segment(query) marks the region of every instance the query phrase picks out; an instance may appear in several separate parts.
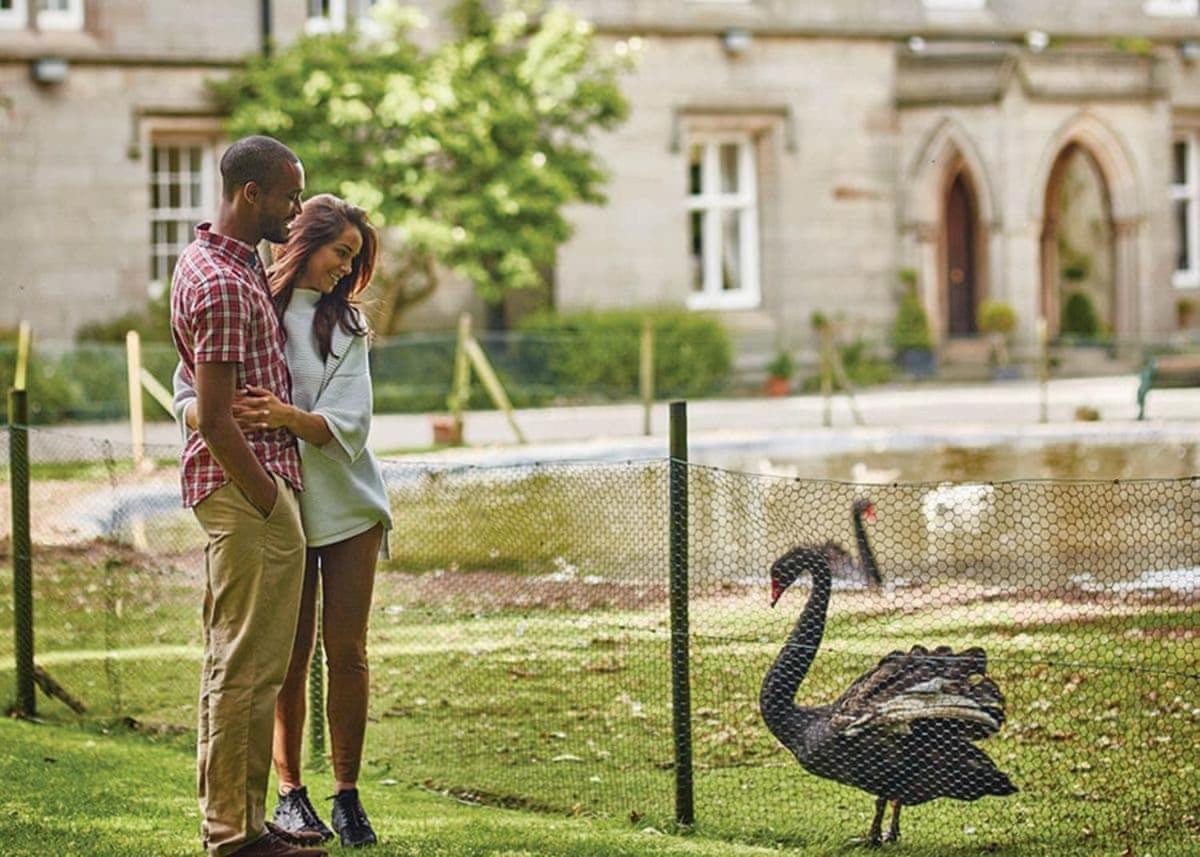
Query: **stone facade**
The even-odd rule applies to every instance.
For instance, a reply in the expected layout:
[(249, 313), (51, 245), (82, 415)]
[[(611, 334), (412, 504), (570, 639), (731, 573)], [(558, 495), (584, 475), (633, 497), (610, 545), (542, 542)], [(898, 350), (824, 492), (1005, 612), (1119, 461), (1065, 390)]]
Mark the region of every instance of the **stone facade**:
[[(574, 209), (575, 235), (560, 253), (553, 299), (561, 309), (638, 305), (686, 305), (720, 314), (751, 351), (804, 347), (813, 310), (841, 314), (849, 327), (881, 339), (894, 314), (900, 270), (911, 268), (940, 340), (969, 331), (970, 306), (990, 296), (1013, 304), (1028, 342), (1041, 315), (1055, 328), (1061, 303), (1064, 240), (1087, 231), (1067, 226), (1062, 189), (1065, 175), (1093, 183), (1071, 199), (1092, 200), (1071, 222), (1090, 223), (1091, 288), (1112, 332), (1129, 337), (1164, 335), (1175, 326), (1175, 302), (1200, 287), (1180, 266), (1173, 160), (1200, 124), (1200, 21), (1190, 0), (963, 0), (952, 10), (946, 0), (843, 0), (823, 4), (777, 0), (575, 0), (571, 5), (596, 25), (603, 50), (637, 50), (639, 66), (623, 83), (632, 108), (628, 123), (595, 142), (611, 173), (607, 206)], [(0, 252), (4, 260), (0, 328), (29, 318), (43, 339), (68, 335), (84, 321), (107, 318), (143, 304), (151, 278), (151, 153), (155, 145), (201, 145), (206, 182), (221, 145), (220, 127), (203, 85), (263, 44), (262, 4), (241, 0), (86, 0), (83, 31), (61, 32), (0, 23)], [(450, 285), (409, 319), (413, 327), (449, 327), (458, 309), (479, 307), (462, 285)], [(306, 25), (303, 0), (272, 0), (270, 36), (285, 43)], [(69, 60), (65, 81), (37, 83), (31, 62), (49, 56)], [(436, 31), (446, 0), (424, 0)], [(1186, 265), (1200, 275), (1200, 236)]]

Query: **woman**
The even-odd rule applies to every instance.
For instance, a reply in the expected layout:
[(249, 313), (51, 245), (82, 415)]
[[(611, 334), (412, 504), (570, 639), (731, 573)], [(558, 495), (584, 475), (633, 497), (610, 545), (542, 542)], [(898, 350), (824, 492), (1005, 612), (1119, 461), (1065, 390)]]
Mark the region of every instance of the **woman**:
[[(272, 298), (286, 336), (286, 358), (292, 378), (292, 404), (285, 404), (264, 388), (248, 387), (235, 399), (234, 414), (244, 433), (285, 426), (299, 439), (304, 489), (299, 499), (307, 546), (306, 569), (297, 629), (289, 669), (276, 703), (273, 757), (279, 783), (279, 800), (273, 822), (289, 832), (318, 832), (325, 842), (334, 835), (313, 807), (302, 781), (301, 753), (306, 704), (306, 681), (315, 641), (318, 580), (320, 584), (322, 625), (329, 676), (328, 713), (336, 787), (331, 821), (344, 846), (374, 845), (376, 836), (359, 799), (357, 780), (361, 763), (369, 691), (366, 637), (376, 563), (392, 523), (380, 467), (366, 446), (372, 409), (372, 392), (367, 359), (368, 328), (353, 300), (367, 287), (375, 265), (378, 241), (363, 211), (328, 193), (308, 199), (268, 274)], [(194, 392), (175, 375), (175, 408), (185, 431), (195, 428)]]

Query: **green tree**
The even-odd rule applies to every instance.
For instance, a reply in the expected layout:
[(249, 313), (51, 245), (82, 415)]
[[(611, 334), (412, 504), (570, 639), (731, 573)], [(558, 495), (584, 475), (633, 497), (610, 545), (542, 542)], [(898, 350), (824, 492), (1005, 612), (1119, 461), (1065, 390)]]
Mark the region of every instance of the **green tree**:
[(305, 162), (310, 192), (332, 191), (369, 210), (375, 223), (387, 228), (385, 258), (373, 294), (377, 327), (383, 334), (394, 331), (405, 310), (431, 294), (445, 270), (467, 278), (485, 303), (497, 304), (509, 290), (543, 287), (559, 246), (572, 234), (562, 209), (571, 203), (602, 203), (606, 174), (591, 148), (591, 134), (620, 124), (628, 108), (615, 81), (632, 60), (626, 42), (609, 53), (598, 50), (591, 27), (563, 7), (543, 11), (539, 3), (507, 0), (495, 14), (484, 0), (458, 0), (450, 13), (455, 35), (430, 50), (421, 49), (414, 37), (420, 14), (388, 2), (376, 7), (372, 28), (303, 38), (269, 58), (255, 58), (228, 80), (212, 84), (219, 101), (229, 113), (228, 130), (234, 136), (266, 132), (288, 143)]
[(901, 299), (891, 332), (891, 343), (898, 353), (907, 350), (930, 351), (933, 347), (933, 340), (927, 315), (917, 294), (915, 287), (910, 287), (905, 292)]

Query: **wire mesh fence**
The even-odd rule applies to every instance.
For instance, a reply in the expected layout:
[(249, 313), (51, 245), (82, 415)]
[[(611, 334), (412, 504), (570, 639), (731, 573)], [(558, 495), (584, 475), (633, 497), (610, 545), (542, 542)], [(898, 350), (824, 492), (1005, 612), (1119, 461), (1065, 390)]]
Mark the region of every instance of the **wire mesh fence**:
[[(637, 400), (639, 396), (639, 339), (636, 327), (582, 331), (569, 329), (479, 331), (474, 335), (515, 407)], [(38, 341), (30, 367), (30, 422), (40, 425), (126, 418), (129, 412), (125, 344)], [(453, 387), (457, 335), (454, 331), (410, 332), (374, 342), (370, 355), (375, 407), (377, 413), (412, 413), (444, 410)], [(745, 394), (759, 391), (761, 364), (777, 345), (742, 337), (743, 353), (735, 362), (704, 360), (704, 351), (695, 347), (687, 330), (666, 329), (652, 339), (655, 390), (660, 398)], [(1052, 348), (1052, 378), (1069, 378), (1104, 372), (1115, 375), (1142, 367), (1148, 357), (1198, 353), (1200, 345), (1191, 334), (1168, 339), (1076, 343), (1066, 340)], [(885, 382), (894, 375), (882, 344), (856, 337), (841, 344), (842, 360), (853, 384), (863, 386)], [(146, 341), (141, 344), (141, 363), (152, 376), (168, 388), (178, 358), (171, 343)], [(801, 365), (792, 389), (798, 392), (820, 390), (816, 339), (812, 338), (793, 347)], [(16, 345), (0, 339), (0, 389), (11, 384)], [(466, 406), (474, 410), (495, 407), (482, 384), (475, 383)], [(1038, 354), (1013, 354), (1025, 377), (1036, 378)], [(146, 392), (142, 404), (148, 419), (166, 420), (171, 416)]]
[[(639, 396), (639, 338), (636, 326), (585, 333), (571, 330), (507, 331), (479, 331), (474, 335), (515, 407), (587, 402), (633, 400)], [(126, 418), (129, 412), (125, 344), (49, 341), (36, 344), (30, 366), (30, 422), (40, 425)], [(453, 388), (458, 335), (455, 331), (412, 332), (374, 342), (370, 354), (375, 410), (379, 413), (442, 411)], [(725, 388), (729, 366), (684, 365), (697, 359), (696, 353), (680, 354), (677, 345), (687, 332), (665, 332), (656, 372), (660, 395), (711, 395)], [(159, 383), (169, 389), (178, 354), (170, 342), (142, 342), (141, 364)], [(0, 339), (0, 389), (10, 385), (16, 346)], [(496, 407), (483, 386), (475, 382), (466, 406), (476, 410)], [(171, 418), (149, 394), (143, 393), (144, 411), (152, 420)]]
[[(945, 854), (960, 846), (1023, 853), (1193, 853), (1200, 844), (1200, 610), (1199, 481), (943, 483), (866, 486), (755, 475), (690, 465), (689, 481), (690, 677), (696, 818), (708, 832), (744, 840), (833, 847), (869, 830), (879, 794), (917, 805), (902, 811), (904, 837)], [(409, 782), (503, 805), (624, 817), (661, 828), (674, 818), (669, 599), (669, 461), (490, 467), (383, 464), (396, 524), (377, 578), (370, 636), (372, 690), (363, 783)], [(203, 533), (180, 501), (172, 449), (149, 450), (158, 467), (139, 471), (128, 464), (129, 450), (34, 429), (31, 496), (37, 662), (99, 722), (191, 734), (199, 666)], [(0, 602), (0, 693), (12, 698), (12, 581), (4, 574)], [(9, 554), (8, 470), (0, 497), (0, 542)], [(971, 803), (921, 799), (957, 789), (987, 794)], [(74, 718), (59, 702), (41, 698), (43, 716)], [(984, 775), (992, 764), (1018, 790), (1010, 794)], [(812, 549), (781, 561), (798, 544)], [(819, 610), (828, 574), (828, 609)]]

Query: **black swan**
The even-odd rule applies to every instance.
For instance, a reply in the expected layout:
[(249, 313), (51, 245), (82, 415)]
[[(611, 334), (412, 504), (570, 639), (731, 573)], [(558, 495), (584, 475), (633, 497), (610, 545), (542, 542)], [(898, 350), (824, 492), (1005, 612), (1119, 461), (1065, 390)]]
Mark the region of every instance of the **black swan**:
[(838, 542), (828, 541), (825, 546), (836, 577), (863, 580), (869, 589), (879, 589), (882, 583), (874, 553), (867, 534), (864, 522), (875, 523), (875, 507), (871, 500), (864, 498), (857, 498), (852, 505), (852, 518), (858, 555), (857, 559)]
[[(916, 645), (908, 653), (892, 652), (850, 686), (836, 701), (824, 706), (798, 707), (793, 698), (813, 661), (823, 635), (831, 587), (829, 548), (804, 546), (792, 549), (771, 567), (771, 604), (805, 571), (812, 575), (812, 592), (790, 636), (764, 678), (760, 694), (760, 710), (767, 727), (810, 773), (861, 789), (876, 796), (876, 812), (866, 839), (871, 846), (898, 839), (900, 807), (919, 804), (941, 797), (974, 800), (986, 795), (1009, 795), (1018, 789), (973, 742), (994, 734), (1005, 720), (1005, 697), (986, 672), (986, 652), (976, 647), (957, 654), (945, 646), (931, 651)], [(894, 807), (888, 832), (881, 837), (882, 819), (887, 802)]]

